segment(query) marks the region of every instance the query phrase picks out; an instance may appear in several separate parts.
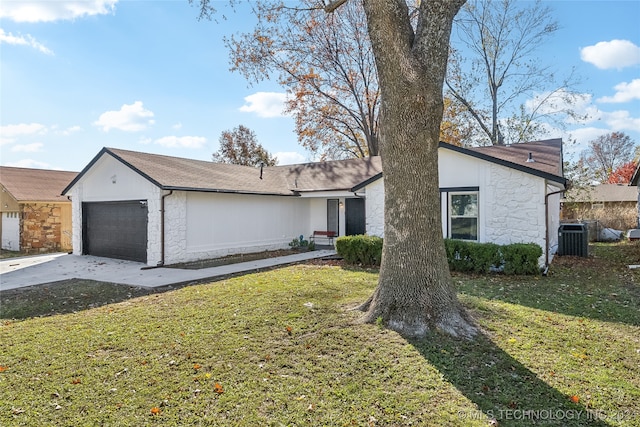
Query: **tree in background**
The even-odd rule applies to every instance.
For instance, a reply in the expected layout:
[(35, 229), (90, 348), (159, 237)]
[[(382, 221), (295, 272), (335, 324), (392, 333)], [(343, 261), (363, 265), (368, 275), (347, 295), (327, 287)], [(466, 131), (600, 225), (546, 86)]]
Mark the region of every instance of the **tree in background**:
[[(540, 121), (557, 119), (554, 123), (561, 125), (561, 118), (571, 117), (579, 119), (571, 108), (576, 98), (571, 89), (573, 76), (558, 85), (551, 67), (540, 63), (534, 53), (558, 31), (558, 24), (552, 17), (551, 9), (539, 2), (523, 4), (515, 0), (478, 0), (467, 4), (456, 19), (455, 27), (458, 40), (453, 50), (446, 81), (447, 96), (456, 100), (465, 107), (465, 115), (470, 123), (475, 124), (474, 143), (499, 145), (537, 139), (545, 133), (545, 125)], [(525, 97), (529, 100), (523, 103)]]
[(626, 163), (625, 163), (620, 166), (610, 174), (608, 178), (607, 183), (612, 184), (629, 184), (637, 167), (638, 163), (635, 161), (631, 161)]
[(608, 181), (610, 177), (613, 173), (624, 165), (633, 161), (636, 144), (629, 136), (622, 132), (612, 132), (601, 136), (589, 142), (587, 149), (582, 152), (580, 160), (583, 162), (593, 180), (603, 183)]
[[(378, 285), (372, 296), (360, 307), (365, 313), (362, 321), (382, 324), (407, 336), (419, 338), (437, 330), (456, 336), (472, 337), (478, 331), (457, 299), (456, 290), (450, 275), (442, 234), (438, 169), (438, 146), (444, 106), (443, 87), (447, 66), (451, 29), (454, 17), (466, 0), (422, 0), (413, 11), (404, 0), (368, 0), (363, 3), (371, 49), (376, 65), (380, 95), (378, 125), (385, 186), (385, 236)], [(328, 4), (319, 1), (310, 5), (336, 15), (342, 14), (342, 7), (358, 0), (336, 0)], [(275, 22), (279, 13), (283, 13), (283, 5), (262, 3), (265, 16)], [(198, 0), (203, 17), (209, 16), (214, 9), (213, 0)], [(255, 37), (269, 37), (258, 30)], [(248, 47), (247, 57), (257, 54)], [(352, 35), (345, 32), (345, 40), (352, 40)], [(299, 48), (308, 53), (308, 45)], [(318, 31), (314, 25), (308, 32)], [(305, 73), (316, 72), (306, 68)]]
[(379, 155), (379, 91), (374, 60), (366, 28), (366, 21), (360, 0), (352, 0), (343, 5), (339, 13), (326, 13), (317, 0), (304, 0), (296, 8), (288, 7), (286, 3), (269, 2), (255, 2), (252, 6), (258, 22), (253, 32), (236, 35), (226, 40), (232, 64), (231, 70), (239, 72), (252, 84), (275, 76), (288, 93), (287, 111), (294, 116), (299, 142), (310, 151), (332, 159)]
[(223, 131), (220, 137), (220, 150), (212, 155), (212, 161), (220, 163), (228, 163), (249, 166), (256, 166), (262, 164), (265, 166), (275, 166), (278, 161), (276, 157), (272, 157), (264, 147), (258, 143), (257, 138), (254, 132), (242, 124), (230, 131)]
[[(289, 7), (284, 4), (257, 2), (253, 6), (258, 23), (253, 32), (236, 35), (225, 40), (230, 52), (232, 71), (240, 72), (249, 82), (256, 83), (275, 75), (289, 94), (286, 111), (294, 116), (298, 139), (302, 146), (324, 159), (333, 159), (374, 156), (379, 155), (379, 125), (380, 95), (377, 72), (369, 38), (362, 0), (351, 0), (342, 5), (339, 13), (327, 13), (318, 7), (319, 1), (304, 0), (300, 8)], [(470, 134), (461, 106), (455, 100), (446, 99), (440, 140), (462, 146)]]

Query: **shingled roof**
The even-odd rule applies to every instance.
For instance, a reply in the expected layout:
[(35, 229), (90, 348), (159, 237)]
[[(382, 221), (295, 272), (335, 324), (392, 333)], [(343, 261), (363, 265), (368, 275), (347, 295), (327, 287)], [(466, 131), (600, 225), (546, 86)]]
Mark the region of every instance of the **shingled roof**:
[(17, 202), (70, 202), (67, 198), (61, 195), (63, 189), (77, 176), (77, 172), (25, 168), (0, 166), (0, 182), (7, 192), (9, 192)]
[(304, 191), (324, 191), (347, 190), (381, 171), (380, 158), (356, 159), (270, 167), (261, 168), (189, 159), (111, 148), (104, 148), (63, 192), (66, 193), (99, 158), (106, 154), (120, 161), (162, 189), (191, 191), (278, 195), (296, 195)]
[(381, 158), (378, 156), (361, 159), (353, 159), (310, 163), (275, 167), (283, 173), (289, 187), (292, 191), (327, 191), (344, 190), (349, 191), (355, 186), (382, 172)]
[(501, 146), (494, 146), (463, 148), (444, 143), (440, 143), (440, 147), (446, 148), (502, 165), (545, 178), (563, 184), (567, 183), (563, 173), (563, 160), (562, 139), (552, 139), (550, 140), (537, 141)]
[(573, 188), (566, 192), (564, 201), (577, 202), (636, 202), (638, 197), (638, 193), (636, 188), (631, 186), (619, 184), (600, 184), (600, 185), (584, 188)]
[[(63, 195), (104, 155), (109, 155), (126, 165), (162, 189), (173, 190), (295, 196), (305, 192), (336, 191), (356, 191), (371, 182), (382, 177), (382, 166), (380, 157), (319, 162), (261, 168), (166, 156), (113, 148), (103, 148), (73, 181), (63, 191)], [(562, 173), (562, 141), (558, 139), (495, 147), (463, 148), (443, 143), (439, 146), (559, 182), (564, 184), (565, 180)], [(527, 162), (530, 152), (534, 162)]]

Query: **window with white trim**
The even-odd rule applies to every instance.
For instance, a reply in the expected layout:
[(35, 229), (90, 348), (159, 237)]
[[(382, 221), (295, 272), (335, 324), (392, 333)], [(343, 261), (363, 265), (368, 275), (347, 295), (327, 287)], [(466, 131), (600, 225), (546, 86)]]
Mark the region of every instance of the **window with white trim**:
[(459, 193), (449, 193), (449, 237), (453, 239), (476, 241), (478, 240), (479, 209), (478, 200), (478, 192), (461, 192)]

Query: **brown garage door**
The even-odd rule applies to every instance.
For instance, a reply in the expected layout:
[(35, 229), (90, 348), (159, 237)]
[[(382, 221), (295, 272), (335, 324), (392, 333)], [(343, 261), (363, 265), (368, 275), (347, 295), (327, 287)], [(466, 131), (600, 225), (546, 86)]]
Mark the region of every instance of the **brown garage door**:
[(134, 201), (108, 202), (99, 202), (83, 203), (83, 254), (143, 262), (147, 263), (147, 230), (148, 216), (147, 201)]

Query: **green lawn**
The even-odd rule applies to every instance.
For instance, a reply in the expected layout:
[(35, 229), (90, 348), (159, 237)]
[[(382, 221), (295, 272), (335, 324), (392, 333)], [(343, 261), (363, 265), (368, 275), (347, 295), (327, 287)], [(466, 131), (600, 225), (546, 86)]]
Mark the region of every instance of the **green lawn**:
[[(0, 293), (0, 426), (8, 426), (412, 426), (486, 426), (493, 417), (500, 425), (615, 426), (640, 426), (640, 271), (625, 267), (640, 260), (640, 245), (597, 245), (590, 260), (561, 258), (546, 277), (454, 276), (463, 304), (472, 312), (484, 333), (471, 343), (434, 333), (424, 341), (409, 341), (379, 326), (356, 324), (359, 314), (348, 309), (367, 298), (375, 287), (377, 272), (331, 265), (301, 265), (138, 297), (134, 292), (105, 295), (104, 285), (86, 282), (59, 292), (51, 286), (48, 309), (34, 308), (34, 318), (23, 305), (17, 312), (7, 305), (18, 304), (14, 294)], [(96, 300), (89, 304), (71, 304), (77, 312), (69, 312), (69, 301), (82, 301), (84, 294)]]

